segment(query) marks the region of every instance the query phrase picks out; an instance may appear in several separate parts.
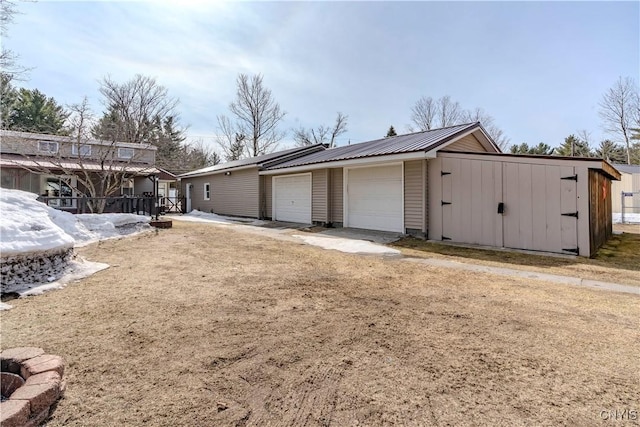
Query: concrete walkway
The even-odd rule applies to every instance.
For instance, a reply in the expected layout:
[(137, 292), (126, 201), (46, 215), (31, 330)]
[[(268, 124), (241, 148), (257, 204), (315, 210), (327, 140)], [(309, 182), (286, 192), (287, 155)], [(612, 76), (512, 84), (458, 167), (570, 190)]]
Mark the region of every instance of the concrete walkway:
[(521, 278), (539, 280), (555, 283), (572, 285), (611, 291), (634, 294), (640, 296), (640, 287), (612, 283), (574, 277), (550, 274), (521, 270), (472, 264), (433, 258), (403, 258), (401, 261), (423, 264), (438, 267), (485, 273)]

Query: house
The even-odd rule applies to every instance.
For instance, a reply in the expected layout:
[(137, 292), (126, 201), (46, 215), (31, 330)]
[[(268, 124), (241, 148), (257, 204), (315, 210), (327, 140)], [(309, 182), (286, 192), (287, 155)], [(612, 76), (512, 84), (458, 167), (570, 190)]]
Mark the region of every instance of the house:
[(200, 169), (187, 173), (179, 175), (181, 189), (186, 198), (186, 213), (194, 209), (207, 212), (212, 212), (225, 215), (259, 218), (271, 217), (266, 214), (268, 208), (265, 196), (270, 187), (271, 180), (260, 176), (259, 172), (269, 167), (285, 161), (291, 160), (326, 149), (322, 144), (308, 146), (295, 148), (250, 158), (232, 161)]
[(624, 213), (628, 218), (628, 214), (640, 214), (640, 165), (614, 164), (614, 166), (621, 174), (621, 180), (612, 183), (612, 212), (622, 217), (622, 213), (623, 199), (625, 208)]
[[(612, 235), (611, 207), (611, 180), (620, 178), (619, 172), (605, 161), (598, 159), (503, 154), (479, 123), (470, 123), (322, 150), (254, 168), (259, 177), (241, 187), (232, 185), (225, 186), (224, 190), (238, 200), (233, 211), (220, 212), (212, 206), (213, 212), (303, 223), (311, 223), (413, 234), (434, 240), (589, 256)], [(206, 192), (195, 195), (195, 203), (205, 203), (198, 198), (214, 198), (217, 187), (200, 182)], [(250, 194), (251, 209), (244, 208), (241, 199)]]
[(150, 144), (135, 144), (95, 140), (83, 140), (79, 143), (75, 138), (64, 136), (0, 130), (0, 183), (2, 188), (17, 189), (28, 191), (47, 197), (58, 197), (67, 199), (48, 200), (50, 204), (65, 209), (75, 209), (77, 202), (76, 198), (89, 192), (83, 182), (90, 180), (97, 183), (102, 175), (109, 174), (114, 180), (114, 185), (110, 186), (109, 194), (99, 194), (103, 196), (113, 196), (141, 194), (136, 190), (148, 186), (147, 182), (151, 183), (160, 172), (155, 166), (156, 147)]

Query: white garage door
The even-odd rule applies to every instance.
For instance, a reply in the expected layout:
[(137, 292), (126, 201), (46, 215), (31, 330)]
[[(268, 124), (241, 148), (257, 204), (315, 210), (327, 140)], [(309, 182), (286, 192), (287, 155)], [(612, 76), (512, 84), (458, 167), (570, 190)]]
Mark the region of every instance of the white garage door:
[(402, 164), (397, 165), (347, 169), (346, 184), (346, 226), (349, 227), (387, 231), (404, 232), (403, 209), (403, 197)]
[(273, 198), (274, 220), (303, 223), (307, 224), (311, 223), (311, 174), (301, 174), (299, 175), (292, 175), (273, 178)]

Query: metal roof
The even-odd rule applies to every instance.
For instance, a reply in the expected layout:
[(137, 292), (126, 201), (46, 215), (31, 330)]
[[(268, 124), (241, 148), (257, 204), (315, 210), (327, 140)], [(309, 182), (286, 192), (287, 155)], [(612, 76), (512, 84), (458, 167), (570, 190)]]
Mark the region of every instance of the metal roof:
[(227, 162), (178, 175), (181, 178), (201, 175), (234, 168), (253, 166), (259, 167), (266, 163), (277, 161), (279, 158), (295, 155), (303, 155), (308, 152), (315, 152), (319, 150), (324, 150), (324, 144), (317, 144), (310, 146), (298, 147), (258, 156)]
[(84, 161), (80, 162), (76, 159), (59, 159), (48, 157), (37, 158), (32, 156), (28, 157), (20, 155), (10, 154), (3, 154), (0, 158), (0, 166), (5, 167), (19, 167), (36, 171), (40, 168), (42, 170), (64, 170), (79, 171), (83, 170), (92, 172), (94, 171), (98, 172), (106, 169), (119, 172), (126, 172), (135, 175), (151, 175), (158, 174), (162, 171), (152, 165), (135, 163), (114, 162), (106, 166), (101, 165), (98, 161)]
[(272, 170), (335, 161), (355, 159), (359, 158), (395, 154), (424, 151), (428, 151), (445, 143), (458, 135), (475, 128), (481, 129), (480, 123), (468, 123), (459, 125), (385, 138), (329, 149), (278, 164), (268, 168)]
[(618, 171), (630, 174), (636, 174), (640, 173), (640, 165), (636, 165), (618, 164), (613, 164), (613, 165)]
[[(5, 130), (0, 130), (0, 139), (4, 141), (29, 140), (48, 142), (57, 142), (73, 144), (77, 142), (76, 137), (36, 133), (19, 131)], [(81, 139), (81, 145), (90, 145), (113, 146), (131, 148), (142, 148), (148, 150), (157, 151), (157, 147), (149, 143), (134, 143), (124, 142), (93, 139)]]

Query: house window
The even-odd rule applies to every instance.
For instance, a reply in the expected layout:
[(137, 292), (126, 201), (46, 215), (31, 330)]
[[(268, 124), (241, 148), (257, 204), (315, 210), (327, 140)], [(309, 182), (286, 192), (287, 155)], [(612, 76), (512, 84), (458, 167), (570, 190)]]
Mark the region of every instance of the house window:
[(40, 141), (38, 143), (38, 150), (42, 152), (54, 154), (58, 152), (58, 142)]
[(76, 205), (75, 195), (72, 186), (77, 186), (77, 180), (75, 177), (65, 176), (42, 176), (44, 183), (44, 191), (43, 196), (51, 198), (46, 202), (49, 206), (61, 208), (67, 207), (68, 208), (77, 206)]
[(83, 145), (73, 144), (72, 147), (72, 153), (73, 155), (86, 156), (90, 156), (91, 154), (91, 146), (89, 145)]
[(210, 183), (205, 183), (204, 186), (204, 200), (210, 200)]
[(118, 157), (124, 159), (129, 159), (133, 158), (134, 154), (134, 149), (132, 148), (118, 148)]

